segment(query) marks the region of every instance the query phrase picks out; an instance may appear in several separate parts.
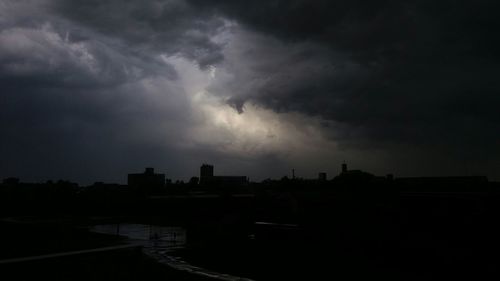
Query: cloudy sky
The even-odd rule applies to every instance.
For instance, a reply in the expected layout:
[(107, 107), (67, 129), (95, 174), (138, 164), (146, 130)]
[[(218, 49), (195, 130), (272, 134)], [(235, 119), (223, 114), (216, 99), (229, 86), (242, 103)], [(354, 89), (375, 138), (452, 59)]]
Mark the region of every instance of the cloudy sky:
[(264, 1), (180, 0), (0, 0), (0, 177), (16, 176), (25, 181), (42, 181), (61, 178), (87, 184), (97, 181), (126, 183), (126, 173), (141, 171), (149, 165), (175, 179), (186, 179), (197, 174), (200, 163), (214, 163), (216, 174), (248, 175), (253, 181), (290, 175), (292, 167), (300, 177), (316, 177), (319, 171), (335, 176), (344, 160), (352, 167), (381, 175), (392, 173), (398, 176), (445, 175), (484, 175), (500, 180), (500, 47), (498, 1), (404, 1), (268, 0)]

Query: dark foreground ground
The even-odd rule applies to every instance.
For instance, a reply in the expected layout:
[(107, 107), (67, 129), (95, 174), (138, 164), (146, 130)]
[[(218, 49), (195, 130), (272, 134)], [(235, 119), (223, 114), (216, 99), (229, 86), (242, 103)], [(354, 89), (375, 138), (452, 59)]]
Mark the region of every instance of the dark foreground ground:
[[(165, 278), (167, 280), (209, 280), (209, 278), (174, 269), (153, 259), (142, 252), (141, 247), (128, 244), (127, 239), (117, 236), (92, 233), (78, 227), (80, 223), (54, 222), (25, 223), (1, 222), (0, 227), (2, 231), (0, 269), (2, 280), (35, 280), (156, 280)], [(295, 228), (276, 226), (270, 228), (256, 229), (258, 233), (250, 239), (220, 239), (210, 236), (210, 241), (198, 240), (187, 247), (177, 250), (173, 255), (181, 257), (191, 264), (214, 271), (259, 280), (286, 280), (290, 279), (309, 280), (338, 279), (353, 280), (363, 277), (384, 277), (391, 280), (396, 280), (397, 268), (387, 268), (387, 260), (376, 261), (376, 256), (369, 256), (358, 246), (328, 242), (324, 237), (305, 237), (303, 233)], [(57, 256), (61, 252), (69, 255)]]
[[(368, 279), (397, 280), (445, 280), (458, 279), (481, 280), (500, 280), (500, 232), (497, 226), (500, 215), (500, 194), (498, 185), (481, 185), (468, 188), (452, 188), (404, 189), (386, 183), (382, 188), (368, 185), (356, 188), (350, 185), (340, 186), (336, 189), (277, 188), (259, 190), (254, 197), (154, 197), (134, 205), (112, 206), (114, 210), (125, 210), (129, 213), (143, 213), (135, 219), (144, 223), (181, 226), (186, 229), (187, 244), (173, 253), (191, 264), (214, 271), (259, 280), (363, 280)], [(202, 280), (208, 278), (176, 270), (147, 256), (137, 247), (120, 247), (131, 242), (118, 236), (89, 233), (83, 226), (89, 226), (92, 222), (80, 213), (75, 215), (55, 216), (45, 219), (35, 215), (37, 222), (11, 222), (3, 220), (0, 224), (0, 280), (7, 280), (138, 280)], [(4, 262), (17, 258), (101, 248), (118, 247), (110, 250), (35, 260)]]
[(345, 197), (337, 199), (324, 196), (302, 201), (303, 212), (298, 215), (295, 224), (260, 225), (254, 227), (252, 239), (244, 241), (192, 244), (180, 253), (190, 262), (209, 268), (259, 280), (285, 280), (289, 279), (308, 280), (364, 280), (368, 279), (395, 280), (449, 280), (454, 279), (485, 280), (500, 280), (500, 229), (497, 224), (500, 213), (500, 202), (497, 193), (472, 193), (408, 192), (401, 193), (395, 198), (368, 196)]
[(131, 280), (158, 280), (158, 278), (166, 278), (170, 280), (207, 280), (202, 277), (175, 270), (156, 261), (142, 252), (141, 246), (130, 245), (124, 237), (93, 233), (78, 227), (79, 224), (50, 220), (50, 222), (27, 223), (11, 222), (0, 222), (0, 227), (2, 231), (0, 235), (0, 280)]

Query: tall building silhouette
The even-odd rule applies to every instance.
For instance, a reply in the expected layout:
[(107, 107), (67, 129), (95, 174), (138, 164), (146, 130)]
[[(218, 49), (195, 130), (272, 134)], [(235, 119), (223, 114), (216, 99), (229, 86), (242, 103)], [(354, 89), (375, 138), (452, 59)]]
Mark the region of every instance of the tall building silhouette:
[(344, 163), (342, 165), (342, 173), (346, 173), (348, 171), (347, 166), (347, 165), (344, 160)]
[(214, 176), (214, 166), (212, 165), (207, 164), (203, 164), (200, 168), (200, 178), (210, 178)]

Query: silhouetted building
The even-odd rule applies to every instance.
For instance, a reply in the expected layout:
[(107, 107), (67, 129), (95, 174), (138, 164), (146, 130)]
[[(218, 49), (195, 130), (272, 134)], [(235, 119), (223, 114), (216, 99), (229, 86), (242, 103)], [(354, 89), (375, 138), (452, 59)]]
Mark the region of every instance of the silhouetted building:
[(369, 173), (359, 170), (349, 170), (347, 171), (342, 173), (336, 177), (335, 176), (335, 180), (354, 181), (368, 181), (372, 180), (376, 178), (375, 176)]
[(194, 186), (199, 184), (199, 178), (197, 177), (191, 177), (190, 182), (189, 180), (189, 185)]
[(200, 168), (200, 177), (201, 179), (205, 178), (209, 178), (214, 176), (214, 169), (213, 165), (205, 164), (203, 164)]
[(199, 181), (201, 185), (226, 186), (237, 186), (246, 185), (248, 182), (248, 178), (245, 176), (214, 176), (214, 165), (204, 164), (200, 168), (200, 181)]
[(88, 190), (94, 189), (98, 189), (101, 191), (105, 190), (112, 191), (119, 191), (124, 190), (128, 187), (125, 185), (112, 183), (96, 182), (92, 185), (85, 188)]
[(321, 181), (326, 181), (327, 179), (327, 174), (324, 172), (322, 172), (318, 174), (318, 180)]
[(128, 174), (128, 185), (131, 187), (143, 189), (145, 191), (152, 191), (162, 189), (165, 185), (165, 174), (158, 174), (154, 173), (154, 168), (146, 168), (144, 173), (134, 174)]
[(346, 173), (348, 171), (347, 166), (348, 165), (344, 162), (342, 165), (342, 173)]
[(436, 183), (455, 184), (471, 184), (486, 183), (488, 182), (488, 178), (484, 176), (450, 176), (448, 177), (412, 177), (398, 178), (395, 180), (399, 183), (422, 184)]
[(217, 184), (232, 185), (240, 185), (248, 183), (248, 180), (246, 176), (214, 176), (213, 179), (213, 183)]
[(339, 175), (334, 178), (334, 180), (349, 181), (370, 181), (376, 178), (375, 177), (375, 176), (369, 173), (359, 170), (348, 170), (347, 165), (345, 162), (341, 165), (342, 171)]
[(449, 177), (416, 177), (398, 178), (394, 180), (401, 190), (419, 192), (469, 192), (486, 191), (488, 184), (488, 178), (484, 176), (451, 176)]

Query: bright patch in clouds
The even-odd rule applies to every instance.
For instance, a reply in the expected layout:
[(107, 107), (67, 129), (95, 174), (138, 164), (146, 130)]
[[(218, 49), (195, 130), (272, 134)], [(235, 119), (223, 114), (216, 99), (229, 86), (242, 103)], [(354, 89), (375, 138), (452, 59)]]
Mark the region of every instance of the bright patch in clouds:
[(258, 106), (250, 102), (245, 104), (244, 111), (240, 113), (229, 105), (223, 96), (210, 92), (211, 85), (218, 82), (218, 76), (214, 74), (220, 70), (213, 67), (202, 71), (197, 65), (179, 57), (163, 57), (164, 61), (174, 66), (179, 75), (180, 80), (191, 103), (193, 126), (189, 129), (183, 146), (192, 147), (209, 146), (212, 150), (229, 155), (236, 155), (243, 158), (256, 158), (268, 155), (273, 155), (288, 161), (308, 158), (317, 159), (322, 157), (326, 158), (336, 151), (336, 144), (323, 136), (320, 119), (294, 112), (280, 113)]

